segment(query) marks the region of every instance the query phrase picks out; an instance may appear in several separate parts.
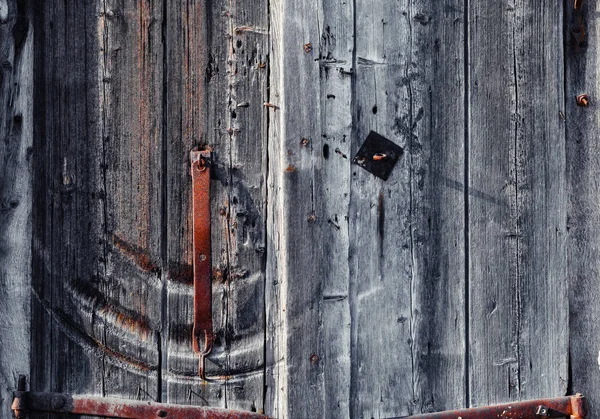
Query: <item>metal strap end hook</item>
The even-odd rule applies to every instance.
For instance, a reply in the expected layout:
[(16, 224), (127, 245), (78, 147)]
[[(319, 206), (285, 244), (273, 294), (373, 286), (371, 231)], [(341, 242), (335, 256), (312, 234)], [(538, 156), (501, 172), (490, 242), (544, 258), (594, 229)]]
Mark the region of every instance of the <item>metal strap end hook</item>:
[[(203, 344), (204, 349), (198, 352), (199, 356), (199, 360), (198, 371), (199, 375), (202, 380), (206, 380), (205, 369), (205, 362), (206, 358), (210, 353), (212, 349), (213, 344), (213, 340), (212, 333), (208, 332), (209, 331), (204, 331), (204, 346)], [(201, 339), (200, 335), (196, 335), (197, 344), (198, 348), (202, 347), (200, 340)]]

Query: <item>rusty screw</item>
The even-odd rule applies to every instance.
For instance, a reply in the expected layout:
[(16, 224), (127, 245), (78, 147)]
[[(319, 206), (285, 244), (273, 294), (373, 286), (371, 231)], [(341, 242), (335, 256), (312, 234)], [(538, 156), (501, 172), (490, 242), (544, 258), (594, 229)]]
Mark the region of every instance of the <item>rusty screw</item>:
[(378, 161), (383, 160), (387, 158), (387, 155), (383, 153), (377, 153), (373, 155), (373, 160)]
[(576, 97), (576, 101), (577, 105), (581, 107), (585, 107), (589, 106), (589, 98), (587, 94), (581, 94)]
[(314, 353), (313, 353), (310, 358), (311, 363), (314, 365), (316, 365), (319, 361), (319, 356)]
[(312, 51), (312, 47), (311, 43), (307, 43), (303, 45), (303, 46), (305, 53), (310, 53)]

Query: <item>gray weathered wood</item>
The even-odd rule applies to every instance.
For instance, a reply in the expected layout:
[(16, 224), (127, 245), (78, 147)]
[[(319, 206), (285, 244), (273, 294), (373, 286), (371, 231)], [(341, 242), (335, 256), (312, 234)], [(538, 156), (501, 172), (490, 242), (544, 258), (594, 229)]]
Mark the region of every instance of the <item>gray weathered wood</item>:
[(31, 7), (28, 2), (0, 1), (0, 60), (2, 67), (0, 74), (0, 128), (2, 139), (0, 148), (0, 341), (0, 416), (7, 417), (19, 374), (29, 374), (30, 338), (31, 233), (32, 196), (31, 191), (31, 149), (33, 137), (33, 37), (31, 17)]
[(104, 390), (101, 377), (106, 348), (93, 329), (97, 324), (94, 311), (106, 305), (102, 297), (98, 299), (100, 279), (105, 273), (104, 200), (106, 195), (102, 178), (102, 162), (101, 115), (98, 82), (100, 52), (97, 31), (99, 8), (91, 2), (72, 4), (48, 2), (35, 2), (34, 47), (34, 96), (35, 112), (33, 154), (33, 258), (32, 315), (33, 321), (31, 390), (73, 391), (80, 393), (102, 394)]
[[(166, 110), (165, 128), (166, 132), (164, 148), (166, 152), (166, 222), (167, 246), (165, 251), (167, 298), (165, 318), (166, 332), (163, 358), (165, 363), (165, 377), (164, 398), (166, 402), (203, 405), (224, 406), (221, 383), (202, 383), (198, 375), (198, 356), (192, 351), (193, 287), (191, 199), (190, 189), (191, 185), (189, 151), (195, 146), (208, 144), (210, 136), (207, 126), (207, 80), (204, 73), (208, 70), (207, 47), (211, 33), (209, 23), (214, 21), (214, 27), (221, 29), (219, 7), (208, 10), (204, 1), (175, 1), (166, 6)], [(213, 289), (214, 313), (214, 326), (216, 331), (222, 332), (222, 316), (217, 305), (223, 298), (219, 289)], [(218, 265), (222, 259), (218, 250), (222, 247), (221, 233), (213, 227), (213, 266)], [(211, 182), (211, 197), (221, 194), (219, 186), (216, 182)], [(207, 375), (213, 376), (214, 363), (206, 361)], [(216, 345), (210, 358), (218, 351)]]
[[(598, 6), (595, 2), (585, 2), (581, 12), (575, 12), (567, 2), (564, 32), (565, 40), (566, 97), (564, 111), (567, 140), (567, 174), (569, 203), (567, 221), (567, 242), (570, 316), (569, 327), (570, 338), (569, 357), (570, 364), (569, 391), (585, 393), (590, 402), (590, 418), (600, 415), (600, 387), (599, 362), (600, 340), (598, 320), (600, 313), (598, 279), (600, 275), (599, 252), (600, 234), (598, 199), (600, 192), (598, 181), (600, 173), (600, 149), (598, 145), (598, 101), (600, 94), (598, 67), (598, 33), (597, 28), (599, 23)], [(577, 107), (576, 95), (587, 93), (591, 102), (589, 107)]]
[(163, 50), (161, 25), (163, 6), (161, 1), (126, 1), (106, 0), (100, 15), (100, 25), (102, 29), (100, 97), (102, 117), (102, 134), (105, 171), (103, 180), (106, 194), (105, 219), (105, 231), (108, 249), (103, 293), (114, 309), (123, 306), (123, 313), (117, 313), (117, 328), (104, 327), (104, 345), (110, 348), (117, 348), (122, 354), (149, 367), (149, 371), (127, 371), (104, 362), (104, 394), (112, 396), (134, 397), (144, 400), (160, 400), (159, 387), (161, 378), (160, 363), (160, 337), (162, 313), (161, 300), (161, 270), (162, 216), (161, 171), (163, 131), (162, 120), (163, 93), (162, 84)]
[(322, 396), (324, 413), (330, 418), (347, 418), (351, 416), (351, 353), (350, 268), (348, 263), (349, 251), (349, 216), (351, 168), (348, 163), (352, 149), (353, 118), (352, 105), (352, 78), (348, 73), (353, 67), (354, 35), (354, 6), (352, 2), (324, 1), (318, 11), (319, 37), (311, 40), (314, 50), (311, 54), (319, 62), (320, 94), (319, 101), (321, 134), (314, 138), (307, 138), (308, 142), (304, 147), (314, 153), (315, 167), (314, 203), (312, 228), (317, 229), (318, 257), (315, 261), (322, 284), (321, 326), (319, 332), (323, 341), (321, 351), (315, 353), (314, 361), (322, 371), (324, 392)]
[(82, 394), (98, 394), (157, 400), (160, 372), (158, 339), (161, 323), (161, 195), (160, 191), (162, 74), (161, 5), (147, 2), (46, 2), (36, 5), (35, 46), (36, 65), (35, 94), (36, 117), (34, 143), (35, 176), (34, 191), (34, 312), (32, 388), (38, 390), (67, 391)]
[[(462, 181), (464, 177), (464, 95), (462, 52), (464, 28), (461, 6), (447, 7), (405, 3), (400, 6), (382, 3), (353, 5), (336, 2), (293, 3), (284, 1), (271, 4), (272, 52), (270, 99), (277, 107), (270, 120), (267, 299), (268, 309), (267, 350), (267, 412), (283, 417), (381, 417), (462, 406), (464, 402), (464, 226)], [(350, 160), (371, 128), (406, 147), (407, 152), (386, 183), (350, 164)], [(313, 50), (307, 53), (301, 46), (310, 42)], [(448, 61), (456, 73), (446, 76)], [(439, 49), (440, 38), (446, 40), (446, 48)], [(430, 58), (431, 48), (439, 54)]]
[(354, 405), (351, 417), (389, 417), (456, 408), (464, 405), (465, 373), (464, 228), (464, 120), (463, 7), (460, 1), (441, 4), (410, 0), (397, 5), (382, 1), (374, 4), (357, 3), (356, 17), (355, 120), (354, 153), (371, 129), (402, 145), (405, 151), (391, 177), (384, 182), (354, 165), (350, 214), (351, 270), (353, 325), (353, 390), (351, 394)]
[[(31, 315), (31, 388), (263, 411), (278, 418), (361, 418), (390, 417), (581, 391), (592, 395), (592, 413), (597, 412), (598, 369), (597, 308), (597, 170), (600, 154), (595, 153), (596, 39), (594, 6), (586, 1), (581, 16), (549, 2), (401, 1), (274, 0), (80, 1), (34, 2), (32, 30), (25, 30), (26, 2), (0, 2), (0, 92), (4, 141), (0, 146), (0, 320), (0, 402), (6, 409), (17, 374), (28, 370), (29, 319)], [(192, 288), (189, 150), (206, 146), (214, 151), (212, 191), (215, 347), (207, 362), (208, 382), (200, 381), (191, 342)], [(350, 162), (371, 129), (401, 145), (406, 151), (385, 183)], [(592, 97), (589, 109), (576, 107), (573, 96), (586, 92)], [(582, 22), (587, 25), (583, 42), (576, 41)], [(31, 314), (27, 284), (32, 277)]]
[[(168, 211), (168, 306), (169, 340), (167, 364), (168, 400), (172, 402), (192, 402), (245, 410), (263, 410), (264, 344), (264, 299), (266, 135), (267, 114), (264, 109), (267, 74), (267, 40), (268, 28), (266, 2), (217, 2), (209, 8), (202, 2), (169, 2), (168, 11), (168, 113), (166, 121), (167, 137)], [(214, 162), (211, 190), (212, 212), (213, 280), (213, 312), (215, 319), (216, 343), (207, 361), (209, 381), (203, 384), (197, 375), (198, 358), (191, 350), (191, 245), (189, 149), (205, 146), (213, 150)]]
[(568, 376), (568, 312), (565, 239), (566, 229), (565, 154), (564, 126), (559, 114), (563, 107), (562, 8), (551, 2), (522, 2), (503, 1), (493, 3), (469, 2), (469, 133), (468, 150), (469, 196), (468, 211), (469, 233), (469, 366), (470, 403), (476, 405), (512, 400), (557, 396), (566, 393)]
[(326, 415), (324, 408), (325, 390), (322, 369), (323, 362), (314, 358), (323, 356), (322, 292), (323, 286), (322, 270), (318, 263), (320, 256), (320, 229), (333, 227), (320, 217), (316, 193), (318, 180), (315, 165), (322, 156), (321, 149), (312, 146), (302, 147), (303, 137), (316, 144), (323, 133), (320, 118), (320, 95), (318, 48), (321, 32), (319, 14), (322, 9), (319, 0), (293, 3), (285, 0), (270, 2), (271, 31), (269, 95), (269, 144), (267, 244), (267, 383), (266, 412), (279, 417), (320, 417)]

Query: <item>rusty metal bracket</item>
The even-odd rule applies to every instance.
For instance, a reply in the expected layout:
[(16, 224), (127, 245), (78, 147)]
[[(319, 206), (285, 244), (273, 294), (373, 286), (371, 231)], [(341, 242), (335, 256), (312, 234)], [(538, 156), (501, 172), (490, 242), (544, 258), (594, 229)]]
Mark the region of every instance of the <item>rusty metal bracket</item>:
[(210, 202), (210, 176), (212, 160), (210, 151), (199, 151), (193, 150), (191, 154), (191, 167), (193, 207), (193, 257), (194, 291), (193, 346), (194, 351), (199, 354), (199, 376), (205, 380), (205, 358), (211, 352), (214, 340), (212, 320), (212, 276), (211, 253), (211, 225)]
[(257, 413), (205, 407), (159, 403), (112, 398), (78, 396), (61, 393), (26, 392), (24, 376), (19, 378), (19, 390), (15, 392), (11, 408), (16, 419), (25, 419), (29, 412), (42, 412), (116, 418), (135, 419), (150, 419), (155, 418), (178, 419), (269, 419), (268, 417)]
[(587, 414), (587, 403), (585, 397), (578, 393), (577, 395), (557, 398), (541, 399), (474, 408), (425, 414), (410, 416), (411, 419), (455, 419), (459, 418), (464, 419), (499, 418), (514, 419), (539, 419), (543, 417), (562, 417), (570, 419), (585, 419)]

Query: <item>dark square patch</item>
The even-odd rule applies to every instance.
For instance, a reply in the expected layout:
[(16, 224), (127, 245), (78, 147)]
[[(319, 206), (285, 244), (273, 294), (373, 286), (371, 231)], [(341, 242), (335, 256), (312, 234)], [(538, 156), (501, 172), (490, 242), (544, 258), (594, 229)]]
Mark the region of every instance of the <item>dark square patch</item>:
[(375, 132), (371, 131), (353, 159), (353, 162), (383, 180), (387, 180), (399, 158), (403, 153), (403, 149), (399, 146), (386, 138)]

